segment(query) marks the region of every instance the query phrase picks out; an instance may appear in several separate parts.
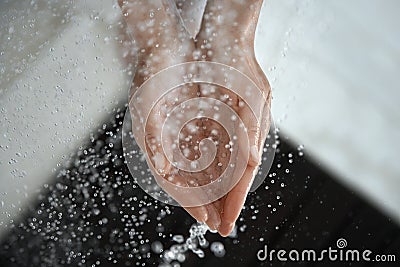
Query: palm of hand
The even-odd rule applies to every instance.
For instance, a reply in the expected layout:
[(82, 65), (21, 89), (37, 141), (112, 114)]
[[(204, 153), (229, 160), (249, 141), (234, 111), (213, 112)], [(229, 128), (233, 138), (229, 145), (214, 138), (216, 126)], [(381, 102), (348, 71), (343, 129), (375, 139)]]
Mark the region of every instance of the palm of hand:
[[(154, 33), (142, 31), (137, 27), (147, 20), (136, 16), (127, 18), (128, 24), (137, 28), (132, 31), (142, 33), (135, 37), (138, 41), (137, 46), (142, 50), (144, 46), (146, 52), (139, 61), (139, 68), (134, 83), (137, 88), (145, 79), (139, 72), (153, 68), (150, 74), (172, 65), (193, 60), (192, 55), (196, 54), (196, 61), (199, 56), (199, 50), (201, 55), (199, 59), (223, 63), (235, 67), (254, 80), (262, 91), (267, 100), (262, 111), (260, 122), (255, 122), (248, 107), (240, 105), (241, 99), (233, 93), (223, 88), (212, 88), (208, 85), (186, 86), (167, 95), (157, 105), (150, 116), (149, 125), (146, 129), (150, 134), (143, 137), (136, 133), (135, 138), (140, 139), (145, 139), (143, 143), (148, 147), (151, 154), (149, 158), (152, 162), (148, 166), (155, 166), (157, 172), (162, 169), (165, 179), (172, 177), (174, 182), (191, 187), (208, 184), (220, 176), (226, 167), (230, 156), (229, 137), (219, 123), (206, 119), (197, 119), (190, 122), (196, 131), (191, 130), (190, 127), (184, 127), (178, 145), (188, 159), (193, 160), (200, 156), (198, 147), (201, 140), (208, 138), (217, 144), (216, 156), (209, 167), (199, 172), (184, 171), (171, 165), (162, 154), (159, 136), (161, 132), (160, 126), (173, 106), (178, 105), (188, 99), (199, 97), (210, 97), (224, 101), (242, 118), (249, 131), (251, 144), (257, 148), (255, 155), (251, 158), (242, 178), (229, 193), (214, 202), (201, 206), (185, 208), (193, 217), (200, 221), (204, 221), (213, 229), (218, 229), (221, 235), (227, 235), (231, 231), (243, 205), (257, 168), (260, 152), (269, 127), (269, 112), (270, 90), (268, 82), (256, 61), (252, 49), (254, 36), (255, 24), (252, 20), (255, 11), (251, 9), (247, 15), (245, 11), (231, 22), (227, 21), (223, 24), (218, 26), (217, 18), (221, 9), (215, 8), (224, 4), (232, 8), (230, 1), (219, 0), (207, 6), (205, 14), (214, 13), (203, 24), (196, 43), (191, 39), (182, 36), (182, 26), (174, 17), (170, 17), (165, 10), (158, 10), (155, 23), (160, 25), (167, 20), (169, 27), (160, 29), (161, 35), (149, 45), (148, 40), (154, 39)], [(138, 14), (149, 14), (149, 10), (157, 10), (157, 1), (150, 1), (145, 4), (141, 3), (142, 11)], [(164, 60), (159, 61), (148, 64), (149, 50), (152, 55), (164, 55)], [(168, 44), (164, 50), (154, 49), (154, 42)], [(174, 54), (167, 48), (172, 47), (179, 48), (180, 53)], [(243, 29), (253, 25), (254, 29), (244, 34)], [(229, 25), (238, 25), (243, 27), (232, 30)], [(237, 4), (236, 10), (240, 10), (242, 4)], [(163, 164), (159, 164), (161, 156)], [(255, 103), (261, 99), (254, 99)], [(170, 192), (173, 197), (175, 192)], [(132, 1), (138, 3), (142, 1)]]

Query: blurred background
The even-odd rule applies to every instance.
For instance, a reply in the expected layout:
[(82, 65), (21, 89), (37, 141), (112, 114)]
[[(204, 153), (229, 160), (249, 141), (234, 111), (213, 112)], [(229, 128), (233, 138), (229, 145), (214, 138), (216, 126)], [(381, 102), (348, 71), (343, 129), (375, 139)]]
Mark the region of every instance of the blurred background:
[[(264, 3), (256, 36), (256, 55), (271, 84), (273, 91), (273, 117), (279, 129), (283, 146), (277, 157), (285, 167), (281, 168), (275, 164), (272, 170), (289, 191), (282, 208), (282, 215), (260, 215), (254, 231), (274, 220), (285, 221), (298, 204), (291, 203), (290, 197), (301, 198), (299, 192), (307, 189), (307, 178), (316, 179), (313, 193), (330, 199), (322, 210), (335, 206), (329, 218), (346, 214), (365, 206), (370, 211), (361, 216), (363, 222), (368, 218), (376, 218), (375, 225), (387, 225), (388, 232), (381, 239), (398, 249), (398, 242), (385, 240), (386, 236), (398, 237), (399, 233), (400, 211), (400, 166), (397, 162), (400, 136), (400, 107), (397, 103), (400, 96), (397, 74), (400, 68), (399, 0), (365, 1), (268, 0)], [(91, 154), (95, 159), (100, 155), (86, 150), (87, 144), (95, 148), (103, 145), (111, 150), (106, 138), (120, 134), (117, 130), (124, 108), (134, 70), (125, 61), (121, 49), (123, 24), (121, 11), (115, 1), (63, 1), (59, 0), (15, 1), (2, 0), (0, 4), (0, 238), (6, 245), (0, 250), (15, 256), (24, 255), (28, 249), (22, 249), (17, 237), (28, 236), (25, 226), (21, 235), (20, 225), (30, 225), (45, 201), (51, 202), (51, 192), (63, 191), (69, 182), (58, 183), (59, 179), (66, 179), (70, 182), (80, 175), (66, 175), (74, 168), (79, 168), (81, 162), (76, 159)], [(118, 164), (110, 160), (109, 185), (122, 183), (119, 178), (130, 179), (120, 173), (124, 168), (119, 159)], [(295, 167), (286, 161), (288, 154), (302, 155), (304, 150), (305, 158), (300, 156)], [(191, 222), (185, 221), (180, 232), (187, 233)], [(268, 197), (280, 195), (264, 186)], [(317, 189), (321, 181), (329, 181), (330, 186)], [(81, 182), (78, 193), (84, 194), (86, 184)], [(319, 214), (321, 208), (315, 207), (308, 213)], [(59, 218), (67, 215), (61, 210), (55, 216)], [(90, 219), (80, 216), (80, 222), (87, 223)], [(337, 211), (343, 206), (349, 206), (349, 210)], [(118, 137), (112, 143), (118, 148)], [(308, 225), (307, 220), (301, 219), (302, 225)], [(178, 216), (183, 212), (172, 208)], [(335, 224), (326, 218), (327, 225)], [(264, 183), (271, 183), (270, 175)], [(58, 232), (65, 228), (58, 224)], [(328, 226), (320, 232), (330, 231)], [(74, 252), (80, 254), (78, 245)], [(363, 243), (361, 235), (356, 239)], [(278, 173), (287, 168), (289, 172)], [(365, 235), (372, 232), (365, 229)], [(69, 194), (77, 194), (73, 189)]]
[(400, 166), (397, 162), (399, 145), (394, 140), (400, 139), (400, 107), (398, 103), (400, 88), (396, 81), (400, 63), (400, 35), (397, 27), (399, 20), (397, 15), (400, 5), (398, 1), (272, 1), (265, 3), (259, 26), (259, 32), (256, 46), (258, 57), (271, 82), (273, 90), (273, 114), (278, 123), (287, 136), (305, 146), (315, 161), (337, 177), (342, 182), (367, 198), (375, 205), (400, 221)]

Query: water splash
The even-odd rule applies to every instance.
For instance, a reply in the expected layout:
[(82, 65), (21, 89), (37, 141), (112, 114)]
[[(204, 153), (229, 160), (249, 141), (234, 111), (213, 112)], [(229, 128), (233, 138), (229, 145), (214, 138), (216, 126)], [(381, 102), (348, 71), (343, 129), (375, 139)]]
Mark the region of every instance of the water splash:
[(164, 267), (171, 266), (170, 264), (176, 261), (180, 262), (184, 262), (186, 258), (185, 253), (190, 251), (197, 255), (198, 257), (203, 258), (205, 254), (202, 248), (208, 247), (208, 242), (205, 238), (205, 234), (209, 231), (213, 232), (206, 224), (202, 223), (196, 223), (191, 226), (189, 230), (189, 236), (185, 241), (182, 235), (177, 235), (173, 236), (173, 240), (178, 243), (173, 245), (163, 253), (162, 262), (158, 267)]

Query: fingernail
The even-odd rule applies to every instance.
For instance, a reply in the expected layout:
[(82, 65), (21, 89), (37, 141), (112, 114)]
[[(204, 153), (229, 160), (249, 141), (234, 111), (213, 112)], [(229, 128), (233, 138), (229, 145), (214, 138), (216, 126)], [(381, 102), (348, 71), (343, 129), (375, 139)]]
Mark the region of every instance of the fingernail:
[(185, 208), (188, 212), (197, 222), (204, 223), (208, 220), (208, 216), (207, 209), (204, 207), (199, 207), (199, 209), (197, 210), (193, 210), (189, 208)]
[(204, 209), (204, 211), (202, 211), (202, 215), (200, 216), (202, 216), (200, 222), (201, 222), (205, 223), (208, 219), (208, 214), (207, 209)]
[(197, 218), (195, 219), (199, 222), (206, 223), (206, 222), (208, 219), (208, 212), (206, 207), (202, 206), (201, 208), (200, 206), (200, 213), (199, 211)]
[(225, 237), (229, 236), (232, 232), (234, 228), (235, 223), (231, 223), (227, 224), (225, 223), (222, 225), (221, 226), (219, 230), (219, 234), (224, 237)]
[(207, 223), (209, 227), (213, 230), (217, 230), (219, 227), (221, 223), (221, 220), (219, 215), (216, 210), (212, 207), (207, 207), (208, 214), (208, 218)]
[(251, 158), (254, 163), (258, 165), (259, 163), (260, 165), (260, 159), (259, 152), (257, 146), (253, 145), (250, 150), (250, 152)]
[(229, 223), (228, 230), (229, 228), (229, 232), (228, 235), (230, 235), (231, 234), (234, 228), (235, 224), (236, 223), (231, 223), (230, 225)]

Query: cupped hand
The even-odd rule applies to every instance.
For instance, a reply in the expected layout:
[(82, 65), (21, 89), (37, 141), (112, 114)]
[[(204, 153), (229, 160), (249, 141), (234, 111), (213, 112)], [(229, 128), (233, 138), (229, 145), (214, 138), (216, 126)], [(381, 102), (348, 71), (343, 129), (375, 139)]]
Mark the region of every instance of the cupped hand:
[[(221, 223), (218, 228), (219, 233), (224, 236), (228, 235), (232, 230), (243, 206), (254, 178), (258, 170), (264, 142), (269, 131), (270, 123), (270, 109), (271, 93), (270, 86), (266, 77), (256, 60), (254, 50), (254, 43), (256, 26), (263, 1), (242, 1), (216, 0), (208, 1), (203, 22), (198, 41), (202, 50), (202, 54), (207, 55), (206, 60), (225, 64), (234, 67), (253, 80), (265, 99), (253, 98), (247, 103), (231, 90), (223, 89), (212, 91), (208, 85), (200, 85), (201, 96), (217, 98), (223, 97), (228, 104), (237, 112), (247, 128), (250, 144), (250, 156), (247, 167), (241, 179), (227, 195), (213, 203), (220, 215)], [(253, 111), (258, 112), (259, 120), (253, 115)], [(239, 83), (233, 86), (241, 86)]]
[[(125, 18), (135, 40), (134, 48), (138, 58), (137, 70), (132, 87), (131, 96), (146, 80), (159, 71), (176, 64), (196, 60), (218, 62), (234, 67), (254, 81), (264, 97), (251, 99), (246, 104), (239, 96), (230, 90), (205, 84), (182, 86), (164, 96), (154, 105), (144, 129), (140, 123), (133, 125), (133, 132), (138, 143), (147, 154), (147, 159), (152, 172), (160, 175), (177, 185), (191, 187), (206, 185), (216, 180), (228, 165), (228, 160), (231, 155), (229, 135), (220, 124), (208, 119), (195, 119), (182, 128), (178, 140), (172, 135), (168, 137), (171, 146), (176, 143), (188, 160), (195, 160), (203, 156), (199, 148), (200, 141), (210, 139), (216, 146), (216, 154), (214, 159), (208, 160), (211, 164), (200, 172), (186, 171), (172, 165), (169, 159), (175, 155), (166, 155), (161, 140), (162, 126), (174, 107), (190, 99), (207, 97), (221, 100), (231, 107), (241, 118), (246, 128), (250, 145), (250, 156), (242, 177), (226, 195), (215, 201), (194, 207), (184, 207), (194, 218), (207, 223), (211, 229), (218, 230), (223, 237), (230, 233), (240, 213), (258, 166), (264, 141), (269, 129), (270, 88), (267, 79), (256, 61), (253, 48), (256, 25), (262, 1), (234, 1), (222, 0), (208, 1), (197, 39), (193, 40), (177, 14), (173, 1), (158, 0), (142, 1), (119, 1)], [(141, 106), (151, 106), (152, 91), (140, 94)], [(160, 184), (173, 198), (182, 203), (178, 191), (169, 189)], [(179, 72), (167, 78), (179, 80), (184, 73)], [(131, 107), (131, 113), (138, 118), (140, 108)], [(239, 140), (238, 146), (242, 148), (248, 144)], [(191, 197), (199, 199), (205, 198), (199, 194)], [(185, 108), (198, 109), (196, 106)], [(164, 86), (161, 81), (158, 86)]]
[[(128, 29), (127, 34), (131, 35), (132, 41), (130, 54), (137, 54), (136, 70), (130, 92), (130, 103), (134, 95), (142, 85), (157, 73), (171, 66), (193, 60), (194, 43), (185, 29), (176, 13), (176, 7), (171, 5), (173, 1), (155, 0), (118, 0)], [(186, 183), (183, 177), (177, 175), (177, 169), (172, 166), (165, 154), (161, 142), (162, 126), (172, 108), (187, 100), (198, 96), (198, 87), (194, 85), (185, 85), (166, 94), (154, 105), (148, 118), (142, 118), (139, 113), (142, 107), (153, 106), (154, 92), (162, 89), (156, 88), (141, 92), (139, 105), (134, 106), (130, 104), (130, 109), (133, 122), (132, 131), (139, 146), (146, 155), (146, 159), (153, 174), (159, 174), (167, 178), (173, 177), (175, 183)], [(208, 220), (208, 211), (202, 206), (197, 207), (187, 207), (186, 209), (196, 220), (204, 222)], [(179, 80), (184, 73), (177, 72), (172, 76), (168, 76), (168, 80)], [(180, 199), (176, 192), (168, 191), (175, 199)], [(164, 83), (161, 79), (156, 86), (163, 87)], [(170, 135), (171, 145), (174, 137)]]

